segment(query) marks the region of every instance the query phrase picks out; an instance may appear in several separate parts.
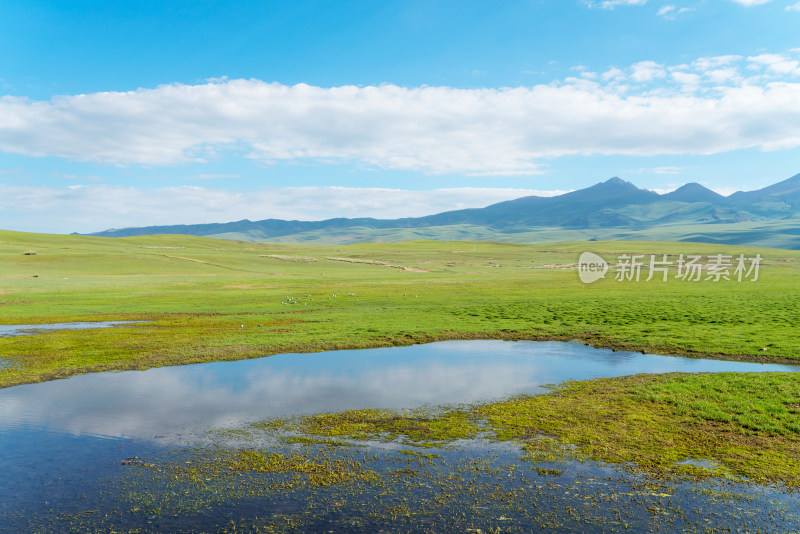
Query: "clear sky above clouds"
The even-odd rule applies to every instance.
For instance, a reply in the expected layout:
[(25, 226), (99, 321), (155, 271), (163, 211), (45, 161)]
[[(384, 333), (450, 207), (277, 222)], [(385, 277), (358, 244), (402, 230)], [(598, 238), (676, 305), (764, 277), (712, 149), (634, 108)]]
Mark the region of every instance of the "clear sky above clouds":
[(338, 216), (400, 217), (482, 205), (528, 194), (555, 194), (619, 176), (647, 189), (666, 190), (694, 180), (722, 192), (762, 187), (800, 173), (800, 2), (796, 0), (611, 0), (279, 2), (0, 1), (0, 228), (48, 232), (94, 231), (114, 227), (270, 218), (317, 219)]

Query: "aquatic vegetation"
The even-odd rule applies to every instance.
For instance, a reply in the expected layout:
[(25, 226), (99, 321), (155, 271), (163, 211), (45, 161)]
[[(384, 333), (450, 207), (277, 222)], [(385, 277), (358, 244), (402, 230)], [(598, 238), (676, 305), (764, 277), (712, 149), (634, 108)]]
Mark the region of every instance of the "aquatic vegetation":
[[(45, 513), (27, 525), (36, 530), (120, 531), (132, 530), (186, 532), (213, 525), (215, 531), (287, 532), (409, 530), (424, 532), (528, 532), (539, 529), (590, 531), (725, 531), (790, 530), (800, 522), (800, 497), (791, 481), (797, 480), (798, 436), (787, 417), (777, 427), (765, 417), (759, 425), (734, 419), (720, 425), (706, 405), (695, 404), (709, 389), (720, 393), (708, 397), (723, 411), (757, 402), (764, 413), (794, 410), (800, 387), (792, 373), (741, 375), (726, 373), (701, 375), (647, 375), (569, 383), (540, 396), (514, 398), (489, 404), (400, 411), (358, 410), (274, 420), (210, 434), (211, 444), (168, 450), (159, 455), (126, 458), (109, 484), (113, 491), (83, 496), (84, 510), (52, 516)], [(759, 456), (752, 455), (754, 439), (763, 448)], [(774, 469), (757, 473), (771, 462)]]
[[(571, 456), (626, 465), (655, 476), (726, 477), (743, 477), (761, 483), (781, 483), (792, 488), (800, 484), (800, 432), (793, 406), (800, 400), (800, 383), (794, 375), (785, 373), (745, 374), (721, 373), (698, 375), (644, 375), (564, 384), (549, 395), (519, 398), (479, 407), (475, 411), (486, 418), (497, 439), (509, 439), (521, 442), (531, 459)], [(681, 464), (686, 458), (705, 459), (713, 464), (708, 466)]]
[[(687, 483), (669, 479), (651, 478), (586, 462), (560, 464), (520, 461), (519, 452), (496, 447), (481, 451), (470, 451), (332, 447), (311, 443), (280, 448), (261, 449), (253, 443), (253, 448), (193, 448), (127, 465), (120, 485), (124, 506), (98, 515), (61, 516), (59, 522), (73, 530), (125, 530), (128, 525), (155, 525), (150, 530), (191, 531), (199, 525), (216, 525), (216, 531), (287, 532), (373, 532), (379, 530), (433, 532), (528, 532), (539, 529), (557, 529), (595, 532), (679, 530), (712, 532), (742, 531), (765, 529), (790, 529), (798, 520), (794, 497), (751, 494), (743, 483), (725, 480)], [(53, 525), (43, 517), (41, 525)]]
[(270, 421), (263, 423), (264, 427), (299, 433), (312, 436), (335, 437), (357, 440), (403, 441), (416, 446), (444, 446), (458, 439), (470, 439), (480, 431), (471, 412), (456, 410), (445, 411), (430, 409), (421, 409), (398, 412), (388, 410), (362, 409), (329, 414), (320, 414), (283, 421), (278, 425)]
[[(796, 412), (800, 403), (800, 381), (792, 373), (716, 373), (695, 375), (678, 374), (644, 375), (566, 383), (547, 395), (525, 396), (478, 406), (435, 410), (431, 409), (413, 411), (357, 410), (300, 417), (278, 423), (268, 421), (260, 425), (264, 430), (297, 433), (315, 440), (333, 437), (349, 440), (409, 443), (417, 447), (446, 447), (459, 440), (479, 439), (520, 444), (529, 460), (536, 462), (558, 462), (573, 458), (618, 464), (657, 477), (699, 478), (720, 477), (750, 480), (759, 483), (779, 483), (791, 488), (800, 485), (800, 429)], [(689, 458), (705, 462), (685, 462)]]

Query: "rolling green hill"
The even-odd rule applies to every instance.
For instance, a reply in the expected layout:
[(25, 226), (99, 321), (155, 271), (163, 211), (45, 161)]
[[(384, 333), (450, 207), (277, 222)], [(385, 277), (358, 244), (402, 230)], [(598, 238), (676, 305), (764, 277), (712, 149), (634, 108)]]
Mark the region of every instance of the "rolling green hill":
[(696, 183), (687, 184), (673, 192), (662, 195), (645, 190), (616, 177), (585, 189), (553, 197), (531, 196), (499, 203), (483, 208), (452, 211), (424, 217), (387, 220), (366, 218), (317, 221), (248, 220), (226, 223), (146, 227), (109, 230), (92, 235), (111, 237), (164, 234), (182, 234), (258, 242), (328, 243), (395, 242), (413, 239), (449, 240), (489, 240), (534, 243), (587, 240), (636, 240), (689, 241), (800, 249), (800, 174), (758, 191), (740, 192), (724, 197)]

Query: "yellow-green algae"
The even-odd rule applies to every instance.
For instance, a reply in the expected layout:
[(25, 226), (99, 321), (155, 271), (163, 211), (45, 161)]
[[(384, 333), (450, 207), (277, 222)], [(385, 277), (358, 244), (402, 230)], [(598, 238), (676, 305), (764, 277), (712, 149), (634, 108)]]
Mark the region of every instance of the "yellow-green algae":
[(372, 440), (393, 441), (400, 438), (413, 445), (424, 447), (443, 446), (457, 439), (472, 439), (479, 430), (475, 416), (468, 410), (449, 410), (423, 409), (399, 411), (372, 409), (360, 409), (327, 414), (318, 414), (278, 422), (268, 421), (259, 425), (266, 429), (280, 429), (309, 436), (343, 438), (354, 440)]
[(618, 464), (660, 477), (743, 477), (756, 483), (779, 483), (791, 488), (800, 486), (800, 376), (792, 373), (720, 373), (695, 375), (674, 373), (663, 375), (643, 375), (565, 383), (546, 395), (524, 396), (469, 408), (396, 412), (388, 410), (357, 410), (303, 417), (278, 423), (268, 422), (263, 427), (323, 438), (400, 441), (420, 447), (444, 447), (457, 440), (481, 437), (486, 439), (520, 443), (531, 460), (557, 460), (566, 456)]
[[(553, 455), (563, 443), (576, 446), (570, 453), (578, 457), (634, 466), (648, 473), (661, 476), (741, 476), (760, 483), (781, 483), (789, 487), (800, 485), (800, 429), (797, 423), (797, 404), (800, 400), (800, 377), (792, 373), (718, 373), (696, 375), (678, 374), (634, 376), (564, 384), (548, 395), (518, 398), (477, 408), (499, 439), (512, 439), (520, 441), (532, 457)], [(707, 460), (713, 467), (682, 464), (686, 459)]]
[[(283, 532), (314, 531), (372, 532), (378, 530), (432, 532), (527, 532), (541, 528), (612, 532), (641, 531), (728, 532), (732, 521), (749, 532), (778, 525), (784, 530), (799, 520), (796, 510), (747, 490), (735, 475), (748, 475), (749, 482), (780, 483), (794, 490), (798, 436), (791, 419), (800, 393), (795, 375), (786, 372), (740, 376), (733, 374), (638, 376), (566, 384), (545, 395), (516, 398), (484, 405), (406, 410), (359, 410), (263, 422), (240, 432), (213, 434), (221, 441), (209, 448), (190, 448), (171, 457), (129, 461), (129, 481), (118, 488), (131, 509), (101, 518), (80, 513), (64, 519), (72, 527), (89, 531), (125, 530), (129, 523), (155, 517), (160, 529), (177, 529), (187, 520), (211, 521), (217, 531)], [(566, 461), (570, 456), (632, 467), (626, 472), (589, 466), (576, 472)], [(476, 449), (469, 454), (447, 444), (475, 437), (494, 440)], [(716, 468), (675, 464), (688, 458), (712, 460)], [(765, 416), (738, 422), (734, 412), (752, 409)], [(762, 440), (764, 457), (755, 462), (751, 440)], [(224, 528), (218, 521), (232, 506), (238, 512)], [(776, 468), (757, 474), (764, 461), (773, 462)], [(719, 411), (733, 416), (723, 423), (714, 415)], [(232, 438), (240, 445), (226, 446), (224, 438)], [(343, 447), (343, 442), (374, 446)], [(784, 413), (777, 424), (770, 413)], [(436, 446), (434, 454), (418, 446)], [(280, 438), (270, 446), (264, 437)], [(788, 446), (772, 448), (775, 439)]]

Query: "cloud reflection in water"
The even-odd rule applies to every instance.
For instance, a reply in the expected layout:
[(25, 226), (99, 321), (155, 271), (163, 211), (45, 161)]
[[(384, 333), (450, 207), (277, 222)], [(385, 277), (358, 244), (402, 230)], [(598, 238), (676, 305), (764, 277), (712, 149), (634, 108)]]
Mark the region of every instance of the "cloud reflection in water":
[(229, 426), (271, 417), (362, 408), (408, 408), (427, 404), (470, 403), (541, 391), (541, 386), (571, 380), (647, 372), (762, 371), (798, 370), (787, 366), (690, 359), (600, 350), (578, 344), (550, 342), (454, 341), (406, 347), (304, 354), (286, 354), (251, 360), (88, 375), (52, 382), (22, 386), (0, 390), (0, 434), (32, 428), (83, 435), (149, 439), (158, 436), (185, 434), (194, 430)]

